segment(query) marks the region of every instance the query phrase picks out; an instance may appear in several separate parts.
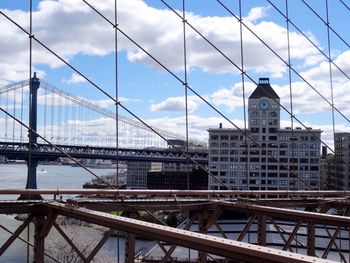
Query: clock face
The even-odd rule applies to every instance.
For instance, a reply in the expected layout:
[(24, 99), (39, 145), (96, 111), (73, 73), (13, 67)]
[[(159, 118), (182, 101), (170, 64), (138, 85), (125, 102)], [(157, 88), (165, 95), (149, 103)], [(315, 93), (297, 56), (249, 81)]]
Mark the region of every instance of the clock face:
[(270, 105), (268, 100), (264, 99), (262, 99), (261, 101), (260, 99), (259, 105), (260, 109), (261, 109), (265, 110), (269, 108)]

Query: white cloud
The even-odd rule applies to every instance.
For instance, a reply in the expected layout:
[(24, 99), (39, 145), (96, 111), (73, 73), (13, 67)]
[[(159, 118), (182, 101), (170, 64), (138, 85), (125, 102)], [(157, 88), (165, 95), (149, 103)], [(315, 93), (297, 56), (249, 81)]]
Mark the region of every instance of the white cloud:
[[(185, 97), (170, 97), (166, 99), (159, 103), (155, 103), (151, 104), (151, 108), (150, 106), (151, 111), (167, 111), (180, 112), (184, 112), (186, 109), (185, 101)], [(195, 96), (188, 96), (188, 104), (187, 102), (188, 107), (188, 111), (191, 113), (193, 112), (203, 103), (201, 99)]]
[[(207, 142), (208, 140), (208, 134), (207, 130), (210, 128), (218, 128), (220, 123), (222, 123), (224, 128), (236, 128), (224, 119), (219, 117), (203, 117), (195, 115), (188, 115), (189, 131), (189, 137)], [(186, 135), (186, 119), (184, 115), (179, 117), (164, 117), (153, 119), (149, 119), (145, 121), (152, 126), (159, 128), (164, 130), (173, 131), (184, 136)], [(242, 120), (235, 120), (237, 119), (231, 121), (239, 127), (244, 127), (244, 124)]]
[(249, 12), (247, 17), (243, 18), (249, 21), (255, 21), (266, 16), (267, 16), (266, 11), (267, 9), (264, 7), (253, 7)]
[[(114, 33), (112, 27), (104, 21), (81, 1), (75, 0), (71, 1), (65, 0), (45, 0), (40, 2), (38, 10), (33, 13), (33, 31), (36, 37), (68, 61), (78, 54), (103, 56), (114, 52)], [(120, 28), (158, 59), (163, 62), (172, 70), (183, 70), (183, 58), (182, 35), (182, 21), (170, 10), (151, 7), (141, 0), (120, 0), (118, 4), (118, 16)], [(0, 82), (16, 80), (24, 78), (28, 67), (28, 37), (1, 16), (0, 31), (3, 37), (0, 41), (2, 48), (0, 52), (2, 59), (0, 66)], [(203, 16), (199, 14), (187, 13), (187, 20), (227, 55), (234, 62), (240, 65), (240, 47), (239, 24), (232, 16)], [(189, 68), (200, 68), (206, 72), (234, 72), (238, 70), (202, 39), (189, 27), (187, 31), (188, 63)], [(253, 36), (245, 29), (243, 35), (245, 68), (260, 72), (264, 72), (280, 77), (285, 71), (284, 65)], [(286, 35), (285, 28), (272, 22), (264, 21), (258, 23), (254, 21), (266, 16), (266, 9), (262, 7), (254, 7), (248, 14), (245, 23), (284, 58), (287, 54)], [(291, 32), (291, 51), (292, 58), (303, 60), (318, 53), (300, 34)], [(160, 68), (149, 57), (119, 33), (119, 50), (126, 50), (128, 59), (134, 62), (139, 62), (153, 67)], [(33, 55), (34, 62), (49, 65), (53, 67), (59, 67), (63, 63), (35, 43)], [(92, 2), (105, 16), (113, 20), (113, 9), (114, 1), (110, 0)], [(4, 10), (8, 15), (28, 29), (28, 12), (16, 10)]]
[(87, 81), (86, 79), (76, 73), (72, 73), (71, 77), (68, 79), (63, 79), (62, 82), (69, 84), (75, 84), (86, 83)]

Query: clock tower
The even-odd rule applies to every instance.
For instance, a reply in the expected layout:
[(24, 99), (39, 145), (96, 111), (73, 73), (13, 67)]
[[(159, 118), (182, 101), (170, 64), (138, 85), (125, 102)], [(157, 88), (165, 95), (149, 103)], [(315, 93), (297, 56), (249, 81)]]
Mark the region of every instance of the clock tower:
[(264, 141), (268, 139), (269, 134), (273, 133), (277, 133), (277, 131), (280, 127), (280, 99), (276, 92), (272, 88), (269, 82), (269, 78), (260, 78), (258, 85), (254, 91), (249, 98), (248, 103), (248, 126), (250, 131), (252, 135), (256, 134), (255, 138), (260, 141)]

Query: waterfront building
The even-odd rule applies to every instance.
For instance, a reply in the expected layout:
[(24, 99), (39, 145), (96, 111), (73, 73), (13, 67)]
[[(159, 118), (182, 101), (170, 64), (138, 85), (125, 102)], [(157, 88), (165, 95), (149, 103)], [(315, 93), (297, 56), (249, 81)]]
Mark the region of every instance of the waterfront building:
[(270, 85), (268, 78), (260, 78), (258, 85), (248, 99), (248, 129), (223, 128), (221, 123), (218, 128), (209, 129), (209, 169), (214, 178), (209, 178), (209, 189), (226, 189), (215, 179), (218, 179), (231, 189), (271, 190), (320, 189), (320, 142), (321, 130), (309, 128), (305, 129), (298, 127), (293, 129), (280, 127), (280, 98)]
[(203, 171), (202, 169), (192, 169), (188, 171), (152, 171), (148, 172), (147, 179), (147, 189), (169, 189), (184, 190), (188, 189), (193, 190), (208, 190), (208, 175), (207, 171)]
[(327, 158), (323, 161), (324, 165), (322, 165), (322, 173), (325, 178), (325, 189), (334, 190), (350, 190), (350, 170), (349, 166), (350, 158), (350, 132), (338, 132), (334, 134), (334, 154), (327, 154)]
[(127, 164), (127, 177), (126, 181), (128, 190), (129, 189), (146, 189), (147, 187), (147, 173), (151, 168), (152, 163), (150, 162), (132, 161), (128, 161)]
[[(170, 174), (175, 177), (179, 174), (179, 177), (173, 179), (175, 185), (177, 185), (176, 181), (177, 182), (184, 172), (187, 176), (187, 168), (191, 174), (191, 171), (197, 166), (191, 163), (188, 164), (184, 163), (165, 163), (159, 162), (131, 161), (127, 161), (127, 188), (132, 189), (147, 189), (149, 185), (153, 189), (154, 182), (148, 184), (148, 173), (151, 172), (159, 175), (164, 173), (166, 177)], [(168, 189), (177, 189), (175, 188), (165, 188)], [(207, 187), (207, 182), (205, 184)]]
[(334, 154), (330, 153), (327, 152), (327, 148), (326, 146), (322, 146), (322, 152), (320, 162), (320, 186), (321, 190), (327, 190), (331, 189), (331, 185), (333, 184), (332, 179), (335, 167)]

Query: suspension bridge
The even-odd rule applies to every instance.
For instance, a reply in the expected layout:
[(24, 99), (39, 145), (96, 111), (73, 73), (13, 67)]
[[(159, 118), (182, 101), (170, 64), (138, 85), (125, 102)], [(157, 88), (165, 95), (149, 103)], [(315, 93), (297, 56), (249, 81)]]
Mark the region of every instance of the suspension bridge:
[[(42, 3), (37, 10), (33, 10), (33, 1), (29, 0), (26, 15), (19, 18), (10, 9), (0, 9), (0, 17), (9, 29), (15, 28), (16, 42), (21, 36), (29, 39), (23, 51), (28, 53), (28, 78), (2, 87), (0, 91), (0, 154), (10, 158), (27, 160), (28, 178), (26, 189), (0, 189), (0, 214), (25, 214), (24, 221), (12, 230), (0, 224), (7, 238), (0, 246), (0, 259), (17, 239), (27, 246), (27, 262), (66, 262), (59, 253), (51, 254), (46, 248), (45, 243), (54, 230), (63, 238), (77, 259), (87, 263), (98, 259), (98, 253), (114, 233), (126, 244), (123, 260), (118, 256), (111, 260), (119, 262), (332, 262), (350, 262), (349, 244), (350, 236), (349, 191), (257, 191), (207, 190), (203, 191), (185, 190), (132, 190), (36, 189), (36, 165), (41, 160), (51, 160), (64, 156), (78, 163), (77, 158), (113, 159), (117, 162), (127, 160), (194, 163), (207, 172), (209, 178), (217, 180), (227, 189), (220, 176), (213, 175), (206, 167), (210, 155), (206, 150), (206, 143), (191, 138), (190, 109), (201, 102), (218, 116), (221, 122), (241, 132), (246, 144), (256, 145), (275, 159), (280, 158), (257, 138), (247, 133), (246, 94), (249, 84), (256, 85), (256, 72), (267, 72), (286, 79), (285, 98), (289, 98), (289, 104), (274, 100), (288, 120), (292, 134), (297, 124), (313, 135), (308, 123), (312, 117), (306, 120), (298, 113), (319, 106), (330, 115), (328, 137), (316, 139), (348, 169), (348, 162), (345, 155), (338, 155), (333, 144), (337, 127), (348, 127), (349, 120), (342, 87), (347, 87), (350, 79), (346, 59), (349, 46), (349, 35), (338, 27), (339, 14), (349, 18), (350, 4), (342, 0), (330, 2), (296, 1), (263, 1), (276, 15), (276, 20), (283, 20), (283, 26), (273, 26), (274, 20), (264, 25), (273, 25), (268, 31), (262, 30), (264, 23), (257, 25), (255, 20), (259, 20), (259, 8), (244, 16), (245, 1), (237, 0), (235, 7), (222, 0), (210, 1), (212, 17), (200, 20), (189, 0), (174, 2), (160, 0), (146, 11), (147, 19), (138, 21), (149, 2), (135, 1), (130, 8), (122, 1), (106, 1), (106, 6), (84, 0), (66, 6), (59, 1), (54, 4)], [(182, 88), (183, 93), (185, 128), (179, 135), (150, 125), (120, 99), (120, 77), (123, 70), (118, 65), (121, 50), (126, 41), (132, 47), (127, 56), (130, 60), (147, 63), (166, 74)], [(39, 12), (54, 12), (56, 7), (60, 11), (79, 12), (67, 21), (73, 22), (85, 16), (100, 19), (95, 24), (104, 23), (105, 28), (99, 37), (106, 35), (113, 36), (115, 95), (104, 89), (84, 73), (84, 65), (74, 66), (71, 53), (60, 54), (61, 46), (49, 41), (37, 23), (46, 17)], [(43, 54), (34, 53), (38, 47), (49, 54), (107, 98), (115, 107), (114, 111), (100, 106), (92, 101), (57, 88), (33, 74), (36, 63), (32, 57), (46, 58)], [(237, 72), (244, 129), (223, 111), (216, 99), (220, 92), (209, 95), (191, 83), (190, 73), (200, 67), (204, 72), (216, 71)], [(62, 216), (105, 227), (102, 237), (90, 251), (84, 251), (57, 221)], [(145, 30), (148, 21), (160, 14), (164, 18), (177, 20), (178, 26), (173, 28), (179, 35), (176, 43), (182, 50), (170, 48), (164, 57), (162, 44), (175, 38), (167, 33), (156, 41), (142, 40), (144, 33), (154, 28), (171, 27), (171, 23), (158, 22)], [(154, 240), (159, 252), (156, 257), (151, 253), (137, 254), (136, 244), (138, 236)], [(178, 228), (169, 227), (158, 215), (176, 212), (186, 217)], [(301, 25), (310, 21), (325, 30), (318, 39)], [(152, 223), (133, 218), (138, 211), (145, 211), (152, 219)], [(249, 159), (245, 158), (246, 189), (249, 189)], [(167, 64), (175, 57), (183, 59), (183, 66)], [(284, 164), (292, 178), (303, 179), (289, 166)], [(132, 25), (127, 27), (129, 10), (138, 15), (130, 20)], [(86, 45), (92, 53), (105, 54), (100, 49)], [(258, 59), (265, 55), (272, 62), (266, 65)], [(199, 60), (208, 57), (209, 64), (200, 66)], [(120, 108), (133, 118), (122, 117), (119, 113)], [(293, 10), (304, 13), (304, 17), (293, 16)], [(236, 226), (224, 227), (226, 218)], [(253, 67), (250, 52), (259, 63)], [(214, 23), (224, 17), (224, 27)], [(90, 174), (100, 179), (94, 172), (80, 164)], [(116, 211), (124, 211), (126, 216), (111, 214)], [(138, 23), (142, 24), (142, 30), (133, 31)], [(67, 42), (75, 40), (56, 34)], [(237, 25), (233, 34), (224, 28), (232, 28)], [(224, 44), (233, 40), (228, 50)], [(306, 100), (301, 100), (300, 93), (305, 93)], [(292, 147), (290, 156), (294, 157), (296, 151)], [(67, 195), (74, 195), (78, 198), (67, 199)], [(34, 235), (30, 235), (30, 227), (34, 227)], [(298, 50), (294, 43), (298, 43), (303, 47)], [(26, 228), (28, 237), (21, 236)], [(83, 54), (91, 54), (86, 50), (79, 50)], [(211, 53), (221, 57), (217, 61)], [(163, 108), (162, 103), (152, 108)], [(11, 32), (4, 37), (11, 39)], [(178, 68), (184, 75), (179, 77)], [(191, 51), (200, 53), (191, 56)], [(195, 104), (188, 103), (194, 98)], [(16, 200), (19, 194), (22, 200)]]

